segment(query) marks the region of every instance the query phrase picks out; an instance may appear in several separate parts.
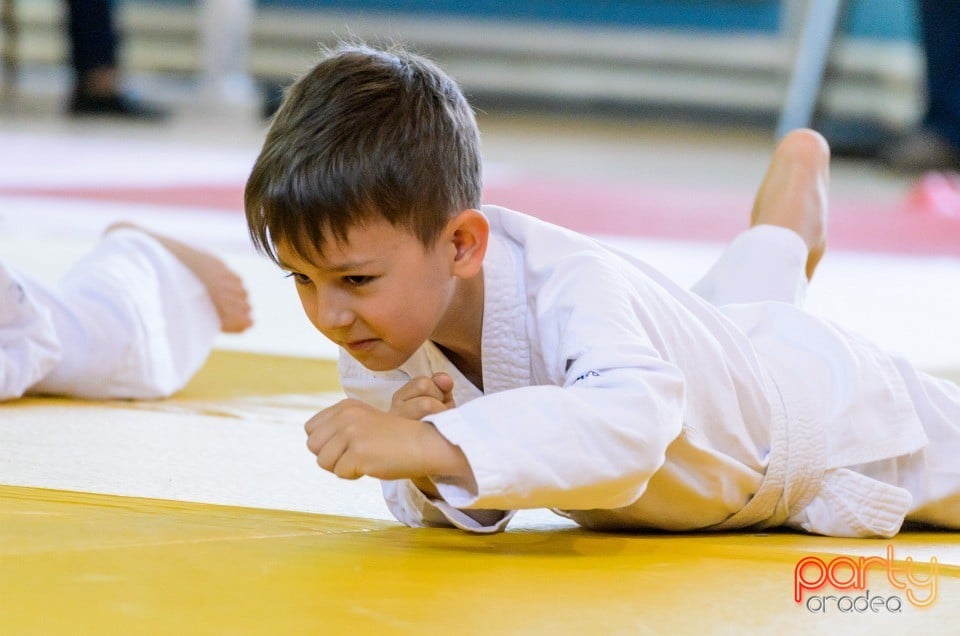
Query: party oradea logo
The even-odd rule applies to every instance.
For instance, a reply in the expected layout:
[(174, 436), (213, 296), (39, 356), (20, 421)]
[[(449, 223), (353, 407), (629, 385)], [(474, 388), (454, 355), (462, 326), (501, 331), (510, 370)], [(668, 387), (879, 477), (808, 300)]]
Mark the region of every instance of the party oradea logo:
[(928, 562), (916, 562), (909, 556), (899, 562), (896, 558), (894, 545), (887, 545), (885, 557), (877, 556), (860, 557), (837, 556), (828, 560), (815, 556), (805, 556), (797, 562), (794, 572), (794, 601), (812, 613), (878, 614), (883, 613), (898, 614), (909, 608), (924, 608), (932, 606), (938, 598), (938, 560), (932, 556)]

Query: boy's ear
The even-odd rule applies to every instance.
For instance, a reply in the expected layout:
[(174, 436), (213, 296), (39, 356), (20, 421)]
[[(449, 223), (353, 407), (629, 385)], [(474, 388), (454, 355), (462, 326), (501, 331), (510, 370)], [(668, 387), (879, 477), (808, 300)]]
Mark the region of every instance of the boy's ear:
[(460, 278), (471, 278), (481, 271), (488, 243), (490, 229), (488, 220), (481, 212), (475, 209), (467, 209), (462, 211), (449, 221), (445, 233), (451, 247), (453, 274)]

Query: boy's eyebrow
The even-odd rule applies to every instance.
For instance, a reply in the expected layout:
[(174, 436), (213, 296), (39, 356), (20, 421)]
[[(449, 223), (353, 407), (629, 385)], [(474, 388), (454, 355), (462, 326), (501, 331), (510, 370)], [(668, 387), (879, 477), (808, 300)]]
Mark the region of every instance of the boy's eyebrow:
[[(340, 273), (365, 267), (374, 263), (374, 258), (361, 261), (355, 261), (321, 267), (316, 268), (331, 273)], [(283, 260), (278, 260), (278, 265), (282, 268), (291, 271), (298, 269), (287, 264)]]

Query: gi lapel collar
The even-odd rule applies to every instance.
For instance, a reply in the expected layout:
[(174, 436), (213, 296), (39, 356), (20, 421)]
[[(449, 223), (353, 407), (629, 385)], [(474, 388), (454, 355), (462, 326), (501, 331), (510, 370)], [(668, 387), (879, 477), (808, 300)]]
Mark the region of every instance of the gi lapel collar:
[(531, 381), (530, 356), (530, 345), (527, 333), (527, 308), (522, 256), (514, 245), (506, 241), (500, 233), (491, 232), (483, 267), (484, 285), (484, 308), (481, 349), (484, 392), (489, 394), (530, 385)]

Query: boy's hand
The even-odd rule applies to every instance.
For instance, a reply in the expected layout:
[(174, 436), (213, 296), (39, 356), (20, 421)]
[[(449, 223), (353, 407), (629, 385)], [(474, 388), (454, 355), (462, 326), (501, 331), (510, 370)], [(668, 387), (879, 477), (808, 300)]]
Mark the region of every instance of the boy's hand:
[[(454, 383), (451, 377), (447, 373), (439, 372), (430, 377), (424, 376), (413, 378), (396, 392), (392, 399), (390, 413), (406, 418), (419, 420), (425, 416), (441, 412), (455, 406), (452, 395)], [(435, 498), (440, 498), (438, 491), (428, 477), (413, 477), (412, 481), (416, 487), (430, 497)]]
[(447, 373), (439, 372), (430, 377), (422, 376), (413, 378), (394, 394), (389, 413), (403, 417), (418, 420), (428, 415), (434, 414), (455, 407), (452, 395), (453, 385), (453, 380)]
[(305, 425), (308, 449), (316, 455), (319, 466), (342, 478), (355, 479), (365, 475), (388, 480), (411, 478), (421, 483), (429, 475), (472, 479), (472, 473), (462, 451), (443, 437), (432, 424), (383, 412), (356, 400), (346, 399), (316, 414)]

